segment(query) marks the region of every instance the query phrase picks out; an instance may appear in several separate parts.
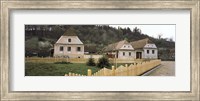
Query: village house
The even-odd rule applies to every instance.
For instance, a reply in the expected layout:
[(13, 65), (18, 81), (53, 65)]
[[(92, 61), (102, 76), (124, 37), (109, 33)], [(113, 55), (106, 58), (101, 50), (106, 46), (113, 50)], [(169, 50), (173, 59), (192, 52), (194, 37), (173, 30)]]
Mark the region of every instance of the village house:
[(130, 42), (125, 41), (127, 40), (120, 41), (109, 45), (103, 49), (104, 52), (108, 57), (113, 58), (115, 57), (121, 59), (157, 59), (158, 57), (158, 53), (156, 45), (150, 40), (147, 38), (141, 40)]
[(74, 58), (83, 58), (84, 56), (84, 45), (75, 33), (75, 30), (73, 28), (69, 28), (58, 40), (54, 45), (54, 57), (59, 57)]

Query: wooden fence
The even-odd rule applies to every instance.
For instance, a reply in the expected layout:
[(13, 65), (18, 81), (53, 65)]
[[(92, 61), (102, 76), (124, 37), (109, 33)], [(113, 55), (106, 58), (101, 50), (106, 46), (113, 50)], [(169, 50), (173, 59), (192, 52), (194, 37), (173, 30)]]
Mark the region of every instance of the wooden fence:
[[(50, 63), (57, 62), (61, 62), (65, 61), (63, 62), (79, 63), (86, 63), (88, 60), (88, 58), (65, 58), (51, 57), (26, 57), (25, 60), (27, 62), (35, 62), (39, 63), (37, 62), (44, 63)], [(145, 61), (147, 60), (141, 59), (132, 59), (134, 58), (128, 59), (117, 59), (111, 58), (109, 59), (110, 63), (127, 63), (140, 62)], [(94, 59), (97, 64), (98, 60), (98, 59), (96, 58)]]
[(65, 76), (85, 76), (87, 75), (76, 74), (78, 73), (73, 73), (69, 72), (68, 74), (65, 74)]
[(80, 58), (69, 58), (71, 59), (67, 58), (63, 58), (51, 57), (26, 57), (25, 60), (27, 62), (39, 62), (46, 63), (61, 62), (65, 62), (80, 63), (86, 63), (88, 59)]
[[(150, 61), (140, 62), (134, 63), (128, 66), (127, 64), (124, 66), (122, 66), (122, 65), (116, 68), (113, 66), (112, 65), (112, 69), (110, 69), (104, 68), (93, 74), (92, 73), (91, 69), (88, 69), (88, 75), (86, 76), (137, 76), (142, 74), (155, 67), (161, 64), (161, 60), (152, 60)], [(69, 73), (69, 74), (64, 75), (67, 76), (84, 76), (86, 75), (82, 75), (73, 73)]]

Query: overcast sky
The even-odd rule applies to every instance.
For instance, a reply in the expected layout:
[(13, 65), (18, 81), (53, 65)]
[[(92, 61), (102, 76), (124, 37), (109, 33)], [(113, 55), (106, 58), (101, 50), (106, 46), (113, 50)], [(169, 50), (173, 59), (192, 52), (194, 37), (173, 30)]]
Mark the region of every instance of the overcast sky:
[(143, 34), (148, 34), (146, 35), (151, 36), (155, 38), (158, 38), (158, 34), (162, 34), (162, 38), (173, 38), (174, 42), (175, 40), (175, 27), (176, 29), (175, 25), (108, 25), (110, 26), (118, 28), (119, 27), (125, 28), (128, 27), (132, 30), (134, 30), (132, 29), (136, 27), (140, 29), (141, 29), (141, 30)]

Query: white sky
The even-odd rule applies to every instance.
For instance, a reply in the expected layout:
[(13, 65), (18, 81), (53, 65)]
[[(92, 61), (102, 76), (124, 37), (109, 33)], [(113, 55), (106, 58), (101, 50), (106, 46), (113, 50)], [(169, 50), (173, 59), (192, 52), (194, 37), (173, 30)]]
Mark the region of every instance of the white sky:
[(175, 36), (176, 26), (174, 25), (108, 25), (116, 28), (120, 27), (124, 28), (128, 27), (133, 31), (134, 28), (136, 27), (140, 29), (141, 29), (142, 33), (147, 35), (150, 36), (155, 37), (153, 38), (158, 38), (158, 34), (162, 34), (162, 38), (173, 38), (174, 42), (175, 40)]

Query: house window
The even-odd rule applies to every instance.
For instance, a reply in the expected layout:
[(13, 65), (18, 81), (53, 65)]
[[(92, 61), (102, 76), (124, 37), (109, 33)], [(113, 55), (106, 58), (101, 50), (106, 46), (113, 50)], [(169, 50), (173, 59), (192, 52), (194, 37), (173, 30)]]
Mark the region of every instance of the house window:
[(60, 46), (60, 51), (63, 51), (64, 50), (63, 46)]
[(123, 47), (126, 48), (126, 46)]
[(71, 39), (68, 39), (68, 42), (71, 42)]
[(71, 51), (71, 47), (69, 47), (68, 46), (67, 51)]
[(81, 47), (77, 47), (77, 51), (81, 51)]
[(149, 54), (149, 50), (147, 50), (147, 54)]
[(156, 51), (152, 50), (152, 54), (156, 53), (154, 52)]
[(131, 56), (131, 52), (129, 52), (129, 56)]
[(123, 56), (125, 56), (125, 52), (123, 52)]

